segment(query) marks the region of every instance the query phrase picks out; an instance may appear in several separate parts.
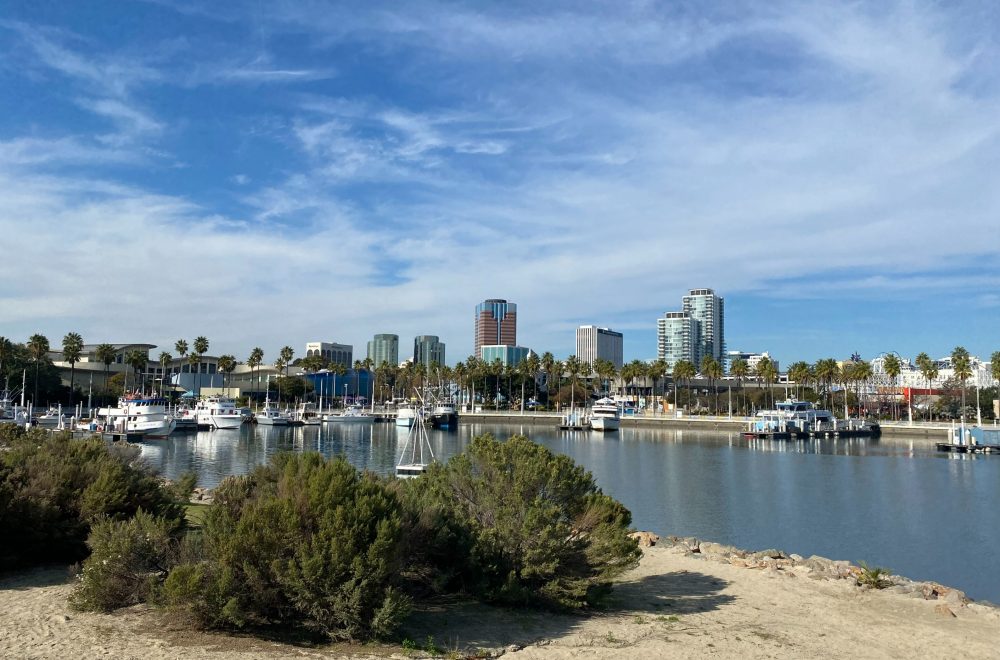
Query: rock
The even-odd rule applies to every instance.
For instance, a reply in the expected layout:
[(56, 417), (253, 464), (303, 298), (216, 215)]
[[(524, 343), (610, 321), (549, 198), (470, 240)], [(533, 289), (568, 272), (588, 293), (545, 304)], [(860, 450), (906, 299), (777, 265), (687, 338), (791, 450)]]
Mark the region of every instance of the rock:
[(964, 607), (969, 601), (969, 600), (964, 593), (956, 589), (951, 589), (946, 595), (945, 593), (943, 600), (953, 610)]
[(957, 616), (946, 604), (940, 604), (935, 607), (935, 612), (942, 616), (950, 618), (954, 618)]
[(770, 549), (766, 550), (751, 553), (751, 557), (759, 559), (782, 559), (787, 558), (787, 555), (782, 551), (775, 549)]
[(689, 550), (693, 553), (700, 553), (700, 541), (695, 537), (687, 537), (682, 539), (682, 543), (687, 546)]
[(800, 555), (792, 553), (788, 557), (794, 562), (799, 563), (804, 561), (803, 557)]
[(660, 539), (660, 537), (654, 533), (646, 531), (639, 531), (629, 534), (629, 537), (637, 540), (639, 547), (650, 547), (655, 546)]
[(735, 555), (739, 555), (739, 551), (736, 547), (710, 542), (701, 542), (699, 546), (700, 552), (703, 554), (709, 554), (725, 556)]

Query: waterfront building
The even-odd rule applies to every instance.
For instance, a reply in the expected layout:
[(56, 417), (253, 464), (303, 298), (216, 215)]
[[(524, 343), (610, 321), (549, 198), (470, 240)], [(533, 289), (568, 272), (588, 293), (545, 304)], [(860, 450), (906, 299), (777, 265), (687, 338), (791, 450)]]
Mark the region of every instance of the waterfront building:
[(432, 363), (436, 363), (440, 366), (445, 366), (445, 344), (439, 341), (439, 337), (430, 335), (421, 335), (414, 338), (413, 361), (417, 364), (422, 364), (429, 370)]
[(505, 366), (515, 366), (527, 358), (532, 353), (529, 348), (519, 346), (501, 345), (485, 345), (480, 347), (480, 351), (479, 355), (481, 360), (488, 365), (494, 363), (497, 359)]
[(603, 328), (590, 325), (577, 327), (576, 334), (576, 358), (593, 366), (595, 360), (602, 359), (607, 360), (614, 364), (616, 369), (621, 369), (623, 365), (623, 335), (608, 328)]
[(726, 351), (724, 329), (724, 299), (716, 294), (711, 288), (691, 289), (682, 299), (682, 310), (698, 323), (698, 335), (694, 345), (694, 363), (699, 369), (703, 357), (710, 356), (724, 366)]
[(515, 346), (517, 342), (516, 331), (517, 305), (502, 299), (488, 299), (476, 306), (475, 323), (474, 354), (479, 356), (481, 347), (502, 345)]
[(379, 367), (382, 363), (387, 362), (392, 365), (399, 364), (399, 339), (398, 335), (392, 334), (376, 334), (372, 340), (367, 343), (367, 356), (372, 362), (373, 368)]
[(657, 357), (667, 363), (668, 369), (672, 370), (678, 361), (687, 360), (698, 366), (696, 350), (696, 345), (699, 334), (699, 323), (686, 312), (667, 312), (657, 320)]
[(748, 368), (751, 374), (755, 373), (758, 364), (764, 359), (768, 359), (774, 366), (775, 370), (780, 372), (780, 368), (779, 361), (771, 357), (768, 351), (757, 353), (734, 350), (726, 352), (724, 367), (727, 373), (731, 371), (732, 363), (737, 360), (742, 360), (747, 363)]
[(350, 369), (353, 365), (353, 346), (331, 342), (310, 342), (306, 344), (305, 357), (318, 356), (324, 358), (328, 363), (341, 365)]

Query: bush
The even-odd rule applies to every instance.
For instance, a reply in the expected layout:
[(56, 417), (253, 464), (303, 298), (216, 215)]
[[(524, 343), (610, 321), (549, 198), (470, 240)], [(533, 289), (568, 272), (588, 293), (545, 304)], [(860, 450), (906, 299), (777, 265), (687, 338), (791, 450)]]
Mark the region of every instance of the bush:
[(374, 476), (360, 473), (342, 458), (326, 461), (318, 453), (276, 455), (270, 466), (256, 469), (251, 475), (227, 479), (216, 491), (215, 501), (206, 514), (201, 535), (201, 558), (174, 567), (164, 585), (164, 601), (172, 608), (188, 612), (204, 626), (236, 628), (276, 624), (304, 625), (334, 639), (365, 639), (389, 635), (409, 611), (410, 600), (395, 586), (401, 566), (401, 506), (396, 496)]
[(92, 524), (106, 516), (119, 521), (129, 518), (141, 509), (168, 520), (175, 528), (183, 525), (183, 510), (153, 474), (140, 463), (137, 448), (110, 446), (100, 439), (71, 440), (68, 434), (55, 434), (40, 430), (7, 430), (14, 425), (1, 425), (6, 451), (0, 451), (0, 570), (45, 563), (78, 561), (87, 555), (86, 540)]
[(177, 541), (172, 535), (176, 528), (174, 521), (153, 516), (140, 510), (131, 519), (120, 521), (105, 517), (95, 522), (87, 541), (91, 554), (84, 563), (77, 585), (70, 599), (71, 605), (76, 609), (108, 612), (118, 608), (144, 602), (154, 594), (176, 552)]
[(535, 604), (560, 608), (579, 608), (598, 603), (610, 589), (612, 579), (637, 564), (640, 552), (635, 541), (629, 538), (630, 511), (598, 489), (591, 475), (566, 456), (557, 455), (519, 435), (501, 443), (487, 435), (476, 438), (464, 453), (427, 472), (427, 485), (413, 484), (420, 506), (447, 512), (444, 519), (439, 518), (423, 533), (430, 539), (437, 537), (449, 544), (456, 537), (455, 528), (465, 530), (469, 544), (452, 548), (449, 557), (444, 546), (424, 554), (438, 558), (442, 570), (459, 570), (466, 588), (487, 600), (510, 604)]

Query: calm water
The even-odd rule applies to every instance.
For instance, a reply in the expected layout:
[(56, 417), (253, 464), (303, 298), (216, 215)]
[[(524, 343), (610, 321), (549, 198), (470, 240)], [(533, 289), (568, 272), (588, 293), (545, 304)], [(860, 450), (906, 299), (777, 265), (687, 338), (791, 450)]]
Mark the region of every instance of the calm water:
[[(447, 458), (462, 450), (474, 435), (488, 431), (501, 438), (521, 432), (555, 452), (564, 453), (593, 472), (601, 488), (631, 508), (635, 527), (665, 534), (691, 536), (752, 549), (776, 548), (806, 556), (813, 554), (886, 566), (910, 578), (935, 580), (962, 589), (974, 598), (1000, 602), (1000, 456), (964, 457), (936, 453), (932, 447), (900, 441), (857, 441), (747, 442), (734, 433), (628, 429), (604, 436), (587, 432), (566, 433), (544, 426), (465, 424), (456, 432), (428, 431), (437, 458)], [(363, 425), (331, 424), (320, 427), (282, 428), (246, 426), (238, 431), (206, 431), (143, 444), (143, 455), (170, 479), (192, 469), (199, 474), (200, 485), (212, 487), (227, 475), (243, 473), (282, 450), (317, 450), (328, 456), (343, 455), (355, 466), (383, 474), (392, 474), (407, 432), (388, 424)]]

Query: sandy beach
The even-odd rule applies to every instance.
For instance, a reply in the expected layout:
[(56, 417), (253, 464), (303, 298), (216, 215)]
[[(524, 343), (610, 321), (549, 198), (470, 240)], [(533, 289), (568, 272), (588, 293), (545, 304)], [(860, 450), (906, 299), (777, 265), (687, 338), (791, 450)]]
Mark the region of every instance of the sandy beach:
[(607, 611), (583, 617), (499, 609), (468, 602), (441, 602), (414, 613), (402, 631), (418, 651), (391, 646), (305, 645), (194, 631), (171, 622), (152, 608), (137, 606), (108, 616), (70, 611), (66, 600), (73, 583), (66, 570), (50, 569), (27, 572), (0, 581), (0, 611), (4, 612), (0, 634), (0, 656), (7, 658), (219, 658), (427, 657), (424, 649), (437, 647), (437, 655), (455, 657), (492, 654), (515, 658), (739, 657), (744, 658), (992, 658), (1000, 647), (1000, 609), (965, 601), (956, 593), (926, 600), (919, 592), (875, 591), (858, 588), (851, 579), (817, 579), (818, 572), (801, 563), (724, 559), (721, 555), (693, 554), (683, 544), (646, 548), (640, 567), (625, 576), (615, 590), (614, 604)]

